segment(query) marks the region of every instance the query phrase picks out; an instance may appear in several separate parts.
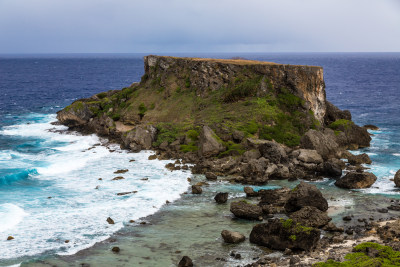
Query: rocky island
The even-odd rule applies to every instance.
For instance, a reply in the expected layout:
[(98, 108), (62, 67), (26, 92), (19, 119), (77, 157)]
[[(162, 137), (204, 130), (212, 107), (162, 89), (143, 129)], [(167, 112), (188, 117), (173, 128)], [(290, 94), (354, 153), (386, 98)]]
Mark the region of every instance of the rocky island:
[[(341, 110), (326, 100), (322, 67), (288, 65), (239, 59), (218, 59), (182, 58), (151, 55), (144, 57), (145, 72), (140, 82), (123, 89), (99, 93), (87, 99), (80, 99), (58, 112), (57, 119), (72, 130), (84, 133), (95, 133), (119, 144), (123, 148), (136, 152), (149, 149), (157, 152), (151, 159), (177, 159), (176, 163), (165, 166), (172, 171), (191, 168), (194, 174), (203, 174), (208, 181), (220, 179), (245, 185), (265, 185), (272, 180), (302, 181), (294, 189), (285, 188), (255, 191), (248, 186), (243, 189), (252, 202), (238, 201), (230, 203), (230, 211), (238, 218), (263, 222), (254, 226), (249, 237), (250, 242), (275, 250), (284, 251), (287, 257), (273, 262), (264, 258), (249, 266), (279, 266), (298, 265), (305, 266), (329, 259), (328, 263), (321, 263), (317, 266), (340, 266), (334, 260), (343, 260), (343, 254), (335, 258), (319, 256), (312, 260), (314, 251), (323, 251), (333, 243), (342, 243), (344, 229), (335, 225), (327, 214), (328, 203), (317, 187), (304, 181), (315, 181), (328, 177), (336, 180), (335, 186), (346, 189), (356, 189), (372, 187), (377, 178), (362, 165), (372, 163), (367, 154), (354, 155), (348, 151), (370, 146), (371, 137), (366, 127), (360, 127), (353, 122), (349, 111)], [(354, 248), (355, 253), (361, 253), (368, 260), (379, 261), (385, 257), (378, 253), (390, 249), (375, 243), (364, 243)], [(393, 236), (386, 238), (396, 226), (396, 222), (383, 226), (365, 222), (365, 229), (357, 231), (359, 238), (375, 228), (384, 240), (394, 240)], [(221, 232), (224, 242), (231, 243), (243, 242), (247, 238), (239, 233), (225, 230)], [(220, 192), (215, 197), (216, 203), (226, 203), (228, 193)], [(204, 182), (192, 186), (192, 194), (201, 194)], [(193, 266), (190, 258), (184, 257), (178, 266)], [(342, 254), (351, 252), (351, 247), (340, 250)], [(346, 229), (346, 233), (350, 236), (353, 230)]]

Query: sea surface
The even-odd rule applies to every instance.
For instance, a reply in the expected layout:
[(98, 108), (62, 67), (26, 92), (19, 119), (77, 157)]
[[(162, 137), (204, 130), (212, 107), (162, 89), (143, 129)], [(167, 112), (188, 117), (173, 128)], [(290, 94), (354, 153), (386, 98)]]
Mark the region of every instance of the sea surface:
[[(108, 238), (119, 231), (134, 232), (130, 227), (130, 220), (137, 220), (166, 208), (164, 202), (178, 200), (168, 208), (168, 212), (184, 221), (182, 209), (195, 209), (202, 206), (201, 198), (212, 197), (214, 190), (235, 192), (236, 196), (240, 196), (241, 188), (222, 183), (203, 196), (181, 195), (188, 190), (190, 173), (185, 171), (171, 172), (165, 170), (164, 165), (169, 161), (147, 161), (152, 152), (130, 153), (94, 135), (84, 136), (77, 133), (66, 131), (66, 127), (50, 124), (55, 121), (56, 112), (77, 99), (90, 96), (98, 92), (123, 88), (139, 80), (144, 72), (142, 54), (67, 54), (63, 55), (0, 55), (0, 266), (6, 266), (44, 257), (73, 254)], [(315, 65), (324, 67), (327, 99), (342, 109), (350, 109), (355, 122), (361, 125), (372, 124), (379, 126), (380, 131), (370, 131), (374, 134), (371, 147), (353, 153), (368, 153), (372, 160), (371, 171), (379, 178), (372, 188), (360, 191), (361, 195), (367, 198), (393, 197), (400, 198), (400, 194), (391, 180), (400, 166), (400, 53), (339, 53), (225, 54), (173, 54), (177, 56), (195, 56), (221, 58), (241, 57), (287, 64)], [(143, 238), (137, 250), (145, 248), (148, 238)], [(159, 225), (174, 223), (173, 218), (159, 221)], [(333, 181), (327, 180), (321, 186), (334, 188)], [(201, 224), (204, 215), (196, 217), (192, 223)], [(152, 234), (146, 230), (137, 230), (143, 236)], [(221, 225), (225, 223), (228, 213), (219, 219)], [(120, 197), (116, 193), (138, 191)], [(127, 173), (117, 174), (113, 173), (122, 169), (128, 169)], [(106, 218), (112, 217), (116, 224), (108, 224)], [(117, 176), (124, 176), (123, 180), (111, 180)], [(173, 226), (169, 237), (174, 240)], [(7, 236), (13, 236), (15, 240), (7, 241)], [(182, 223), (180, 229), (184, 229), (187, 223)]]

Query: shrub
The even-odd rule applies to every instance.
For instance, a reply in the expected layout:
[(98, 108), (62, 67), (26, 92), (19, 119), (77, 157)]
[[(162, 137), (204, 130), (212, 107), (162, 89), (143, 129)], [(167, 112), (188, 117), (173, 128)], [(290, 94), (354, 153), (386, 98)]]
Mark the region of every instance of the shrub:
[(340, 119), (333, 122), (328, 126), (328, 127), (334, 130), (344, 130), (350, 128), (354, 123), (352, 121), (344, 119)]
[(107, 95), (107, 93), (105, 92), (103, 92), (96, 95), (99, 99), (102, 99), (106, 97)]

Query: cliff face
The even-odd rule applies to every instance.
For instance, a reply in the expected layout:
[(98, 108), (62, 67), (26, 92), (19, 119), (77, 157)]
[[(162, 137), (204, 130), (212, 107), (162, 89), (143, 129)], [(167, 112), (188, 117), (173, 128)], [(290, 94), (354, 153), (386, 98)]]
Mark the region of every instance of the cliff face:
[(261, 85), (257, 89), (256, 96), (265, 96), (274, 89), (281, 88), (285, 88), (295, 95), (305, 100), (310, 109), (318, 121), (322, 124), (326, 111), (326, 103), (325, 84), (323, 78), (323, 67), (311, 66), (285, 65), (273, 63), (256, 61), (244, 60), (201, 59), (197, 58), (182, 58), (158, 56), (151, 55), (144, 57), (145, 71), (145, 78), (152, 80), (159, 79), (161, 86), (168, 87), (173, 86), (176, 80), (182, 80), (189, 81), (191, 86), (195, 89), (198, 96), (205, 97), (211, 92), (229, 87), (236, 78), (243, 76), (250, 78), (256, 76), (262, 77)]

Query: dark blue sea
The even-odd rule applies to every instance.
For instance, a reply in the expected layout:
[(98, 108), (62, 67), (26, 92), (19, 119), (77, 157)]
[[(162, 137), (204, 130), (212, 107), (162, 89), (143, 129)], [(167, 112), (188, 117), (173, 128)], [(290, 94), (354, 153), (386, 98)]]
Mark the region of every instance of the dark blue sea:
[[(163, 167), (166, 162), (148, 163), (147, 158), (151, 151), (133, 155), (112, 145), (99, 146), (106, 141), (94, 135), (88, 136), (65, 132), (65, 127), (50, 124), (55, 120), (55, 113), (78, 98), (88, 97), (98, 92), (123, 88), (139, 80), (144, 71), (142, 54), (68, 54), (64, 55), (0, 55), (0, 266), (22, 261), (36, 255), (71, 254), (105, 239), (123, 227), (128, 220), (135, 219), (154, 213), (168, 200), (175, 200), (189, 187), (186, 179), (190, 174), (183, 171), (172, 174), (166, 173)], [(396, 191), (391, 180), (400, 166), (400, 53), (313, 53), (299, 54), (293, 53), (273, 54), (174, 54), (178, 56), (196, 56), (222, 58), (240, 57), (289, 64), (323, 66), (326, 86), (327, 99), (342, 109), (350, 109), (355, 122), (361, 125), (372, 124), (379, 126), (380, 131), (371, 131), (374, 135), (371, 147), (354, 153), (367, 152), (373, 161), (370, 169), (379, 178), (372, 188), (364, 190), (365, 194), (382, 194), (400, 197), (400, 192)], [(125, 175), (127, 179), (116, 182), (110, 180), (115, 176), (114, 171), (125, 168), (128, 163), (132, 165), (132, 170)], [(124, 192), (128, 190), (138, 190), (137, 194), (120, 197), (116, 196), (116, 192)], [(119, 218), (114, 225), (109, 225), (105, 220), (108, 216)], [(14, 236), (14, 240), (6, 242), (7, 236)], [(148, 183), (143, 183), (142, 177), (149, 177)], [(136, 161), (129, 163), (133, 157)]]

